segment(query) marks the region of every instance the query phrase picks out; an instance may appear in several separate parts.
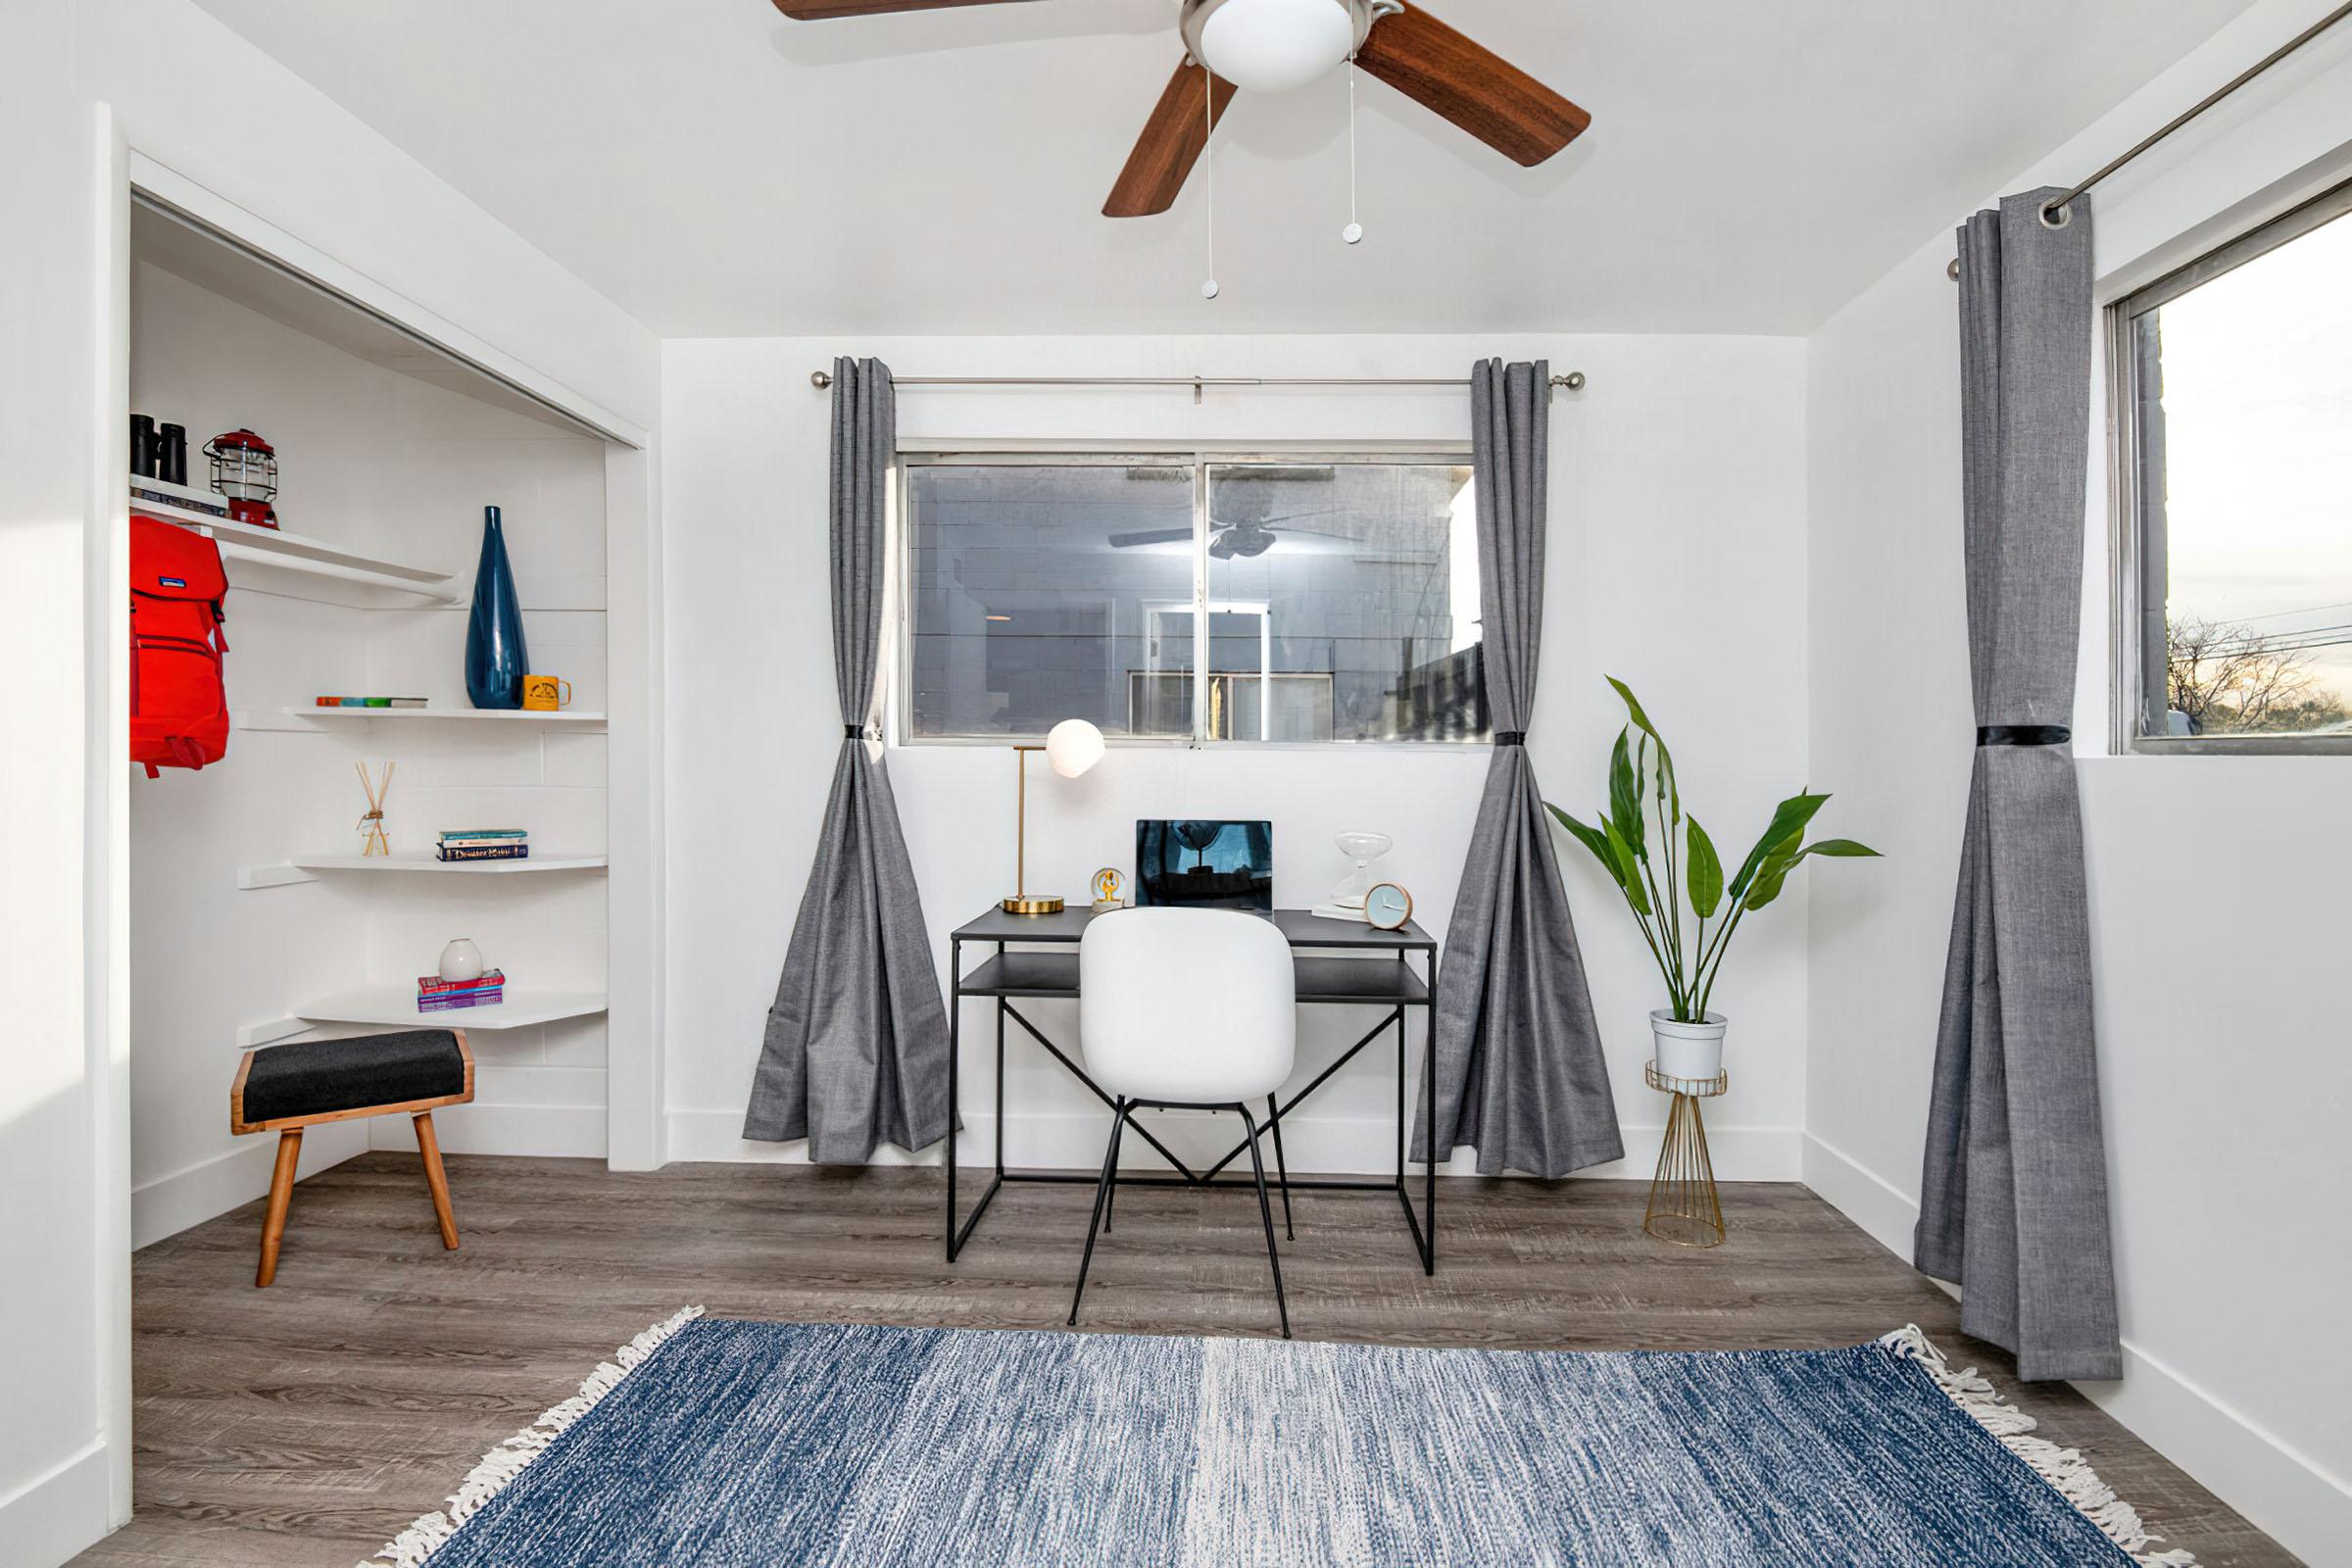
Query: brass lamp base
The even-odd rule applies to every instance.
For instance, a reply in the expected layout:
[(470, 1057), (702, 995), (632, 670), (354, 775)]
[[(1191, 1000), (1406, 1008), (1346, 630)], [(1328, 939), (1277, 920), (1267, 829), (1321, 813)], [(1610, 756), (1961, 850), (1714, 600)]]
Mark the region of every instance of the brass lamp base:
[(1061, 896), (1016, 896), (1001, 900), (1001, 907), (1006, 912), (1021, 915), (1040, 915), (1061, 912), (1066, 904)]

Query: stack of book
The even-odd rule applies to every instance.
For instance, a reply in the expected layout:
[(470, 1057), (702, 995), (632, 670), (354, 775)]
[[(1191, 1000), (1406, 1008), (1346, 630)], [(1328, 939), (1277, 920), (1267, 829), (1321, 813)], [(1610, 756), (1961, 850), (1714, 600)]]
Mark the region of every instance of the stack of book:
[(471, 981), (447, 981), (434, 976), (418, 977), (418, 1012), (433, 1012), (498, 1004), (503, 1002), (504, 970), (491, 969)]
[(448, 831), (439, 833), (436, 853), (438, 859), (445, 862), (456, 861), (519, 859), (528, 858), (527, 831), (521, 829), (495, 828)]

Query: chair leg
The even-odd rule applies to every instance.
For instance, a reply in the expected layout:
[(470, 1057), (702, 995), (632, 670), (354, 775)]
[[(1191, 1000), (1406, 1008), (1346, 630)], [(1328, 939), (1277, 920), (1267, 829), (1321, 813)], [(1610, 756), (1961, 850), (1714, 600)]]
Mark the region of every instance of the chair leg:
[(1104, 1236), (1111, 1234), (1117, 1183), (1116, 1170), (1116, 1151), (1123, 1132), (1124, 1113), (1114, 1118), (1111, 1169), (1106, 1177), (1107, 1185), (1103, 1194), (1102, 1231)]
[(1257, 1130), (1247, 1104), (1237, 1102), (1235, 1107), (1240, 1113), (1248, 1130), (1257, 1195), (1277, 1298), (1282, 1336), (1286, 1340), (1292, 1337), (1271, 1214), (1271, 1209), (1262, 1162), (1258, 1148)]
[(256, 1286), (265, 1289), (273, 1282), (281, 1243), (286, 1224), (304, 1132), (298, 1127), (281, 1131), (267, 1206)]
[(425, 1176), (441, 1237), (446, 1250), (457, 1250), (460, 1246), (445, 1171), (430, 1111), (416, 1113), (414, 1120)]
[(1115, 1169), (1127, 1103), (1122, 1096), (1114, 1102), (1114, 1122), (1109, 1136), (1102, 1177), (1099, 1185), (1080, 1269), (1074, 1290), (1068, 1324), (1075, 1326), (1098, 1231), (1102, 1222)]
[(1286, 1240), (1296, 1241), (1291, 1199), (1287, 1177), (1287, 1162), (1280, 1126), (1277, 1096), (1268, 1095), (1269, 1119), (1268, 1124), (1272, 1132), (1277, 1163), (1277, 1174), (1284, 1211)]

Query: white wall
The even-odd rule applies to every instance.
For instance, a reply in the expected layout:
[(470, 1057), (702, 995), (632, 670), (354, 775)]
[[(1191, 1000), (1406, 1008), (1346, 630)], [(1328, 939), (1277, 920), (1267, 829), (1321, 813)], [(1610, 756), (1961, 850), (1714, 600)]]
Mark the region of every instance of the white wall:
[[(2352, 1109), (2352, 1061), (2310, 984), (2340, 969), (2352, 849), (2336, 831), (2352, 759), (2190, 759), (2107, 756), (2104, 448), (2094, 420), (2082, 678), (2075, 725), (2085, 826), (2102, 1094), (2127, 1370), (2123, 1382), (2087, 1392), (2288, 1546), (2314, 1562), (2352, 1560), (2352, 1369), (2336, 1350), (2347, 1281), (2327, 1216), (2348, 1174), (2342, 1129)], [(1849, 828), (1888, 852), (1887, 876), (1841, 879), (1813, 902), (1806, 1180), (1890, 1247), (1908, 1256), (1973, 728), (1964, 637), (1955, 312), (1947, 232), (1878, 281), (1810, 340), (1811, 770), (1818, 781), (1859, 783)], [(2340, 28), (2096, 193), (2096, 262), (2103, 303), (2352, 171), (2352, 29)], [(2113, 116), (2004, 187), (2066, 184), (2324, 12), (2317, 2), (2261, 5)]]
[[(800, 1158), (800, 1147), (746, 1144), (737, 1136), (764, 1020), (806, 876), (840, 733), (832, 686), (824, 506), (829, 400), (807, 377), (842, 350), (878, 354), (904, 373), (1465, 374), (1475, 356), (1502, 353), (1588, 371), (1590, 388), (1555, 400), (1546, 641), (1529, 747), (1549, 796), (1587, 811), (1603, 797), (1605, 751), (1623, 716), (1601, 674), (1627, 677), (1676, 743), (1685, 788), (1725, 843), (1759, 831), (1774, 800), (1805, 782), (1802, 347), (1790, 339), (1534, 336), (1493, 341), (1448, 338), (758, 340), (664, 343), (663, 392), (670, 622), (670, 1153), (673, 1158)], [(1149, 815), (1264, 815), (1275, 821), (1277, 899), (1304, 906), (1347, 870), (1330, 838), (1345, 827), (1389, 831), (1398, 846), (1381, 865), (1414, 891), (1423, 924), (1444, 930), (1488, 761), (1485, 750), (1118, 750), (1082, 781), (1032, 776), (1030, 885), (1077, 892), (1095, 866), (1130, 862), (1134, 819)], [(906, 390), (900, 398), (901, 439), (1467, 440), (1466, 393), (1352, 391), (1155, 392)], [(1744, 939), (1721, 993), (1735, 1020), (1732, 1093), (1711, 1119), (1719, 1169), (1735, 1177), (1794, 1177), (1805, 1039), (1802, 891)], [(1012, 757), (998, 748), (903, 747), (888, 760), (944, 976), (947, 932), (1010, 889)], [(1647, 1175), (1662, 1111), (1639, 1077), (1659, 984), (1615, 893), (1564, 836), (1559, 841), (1629, 1145), (1627, 1164), (1602, 1173)], [(1299, 1168), (1377, 1170), (1390, 1158), (1392, 1058), (1370, 1053), (1285, 1129)], [(1104, 1116), (1031, 1045), (1011, 1048), (1012, 1157), (1082, 1165), (1099, 1158)], [(966, 1159), (985, 1158), (993, 1054), (983, 1004), (965, 1013)], [(1310, 1010), (1302, 1075), (1370, 1023)], [(1065, 1039), (1072, 1020), (1039, 1006)]]
[[(356, 854), (362, 798), (352, 764), (398, 762), (385, 822), (397, 850), (419, 853), (437, 830), (468, 824), (525, 826), (541, 855), (605, 851), (605, 737), (504, 726), (321, 725), (278, 714), (322, 693), (417, 695), (462, 708), (465, 609), (359, 608), (329, 580), (230, 560), (227, 682), (238, 724), (221, 763), (131, 783), (131, 1154), (133, 1245), (142, 1246), (262, 1195), (270, 1178), (272, 1140), (230, 1136), (220, 1091), (237, 1064), (239, 1029), (283, 1019), (309, 996), (427, 973), (450, 935), (470, 934), (516, 987), (601, 990), (605, 981), (605, 899), (601, 876), (327, 876), (315, 882), (241, 890), (239, 871), (308, 854)], [(204, 437), (242, 424), (261, 430), (279, 451), (282, 527), (471, 581), (484, 502), (501, 503), (535, 669), (573, 678), (579, 707), (604, 708), (603, 443), (364, 362), (155, 266), (133, 265), (130, 407)], [(605, 1022), (600, 1016), (515, 1030), (474, 1030), (477, 1102), (437, 1118), (447, 1148), (515, 1153), (603, 1154), (605, 1146)], [(410, 1139), (407, 1121), (321, 1128), (305, 1146), (305, 1175), (367, 1148)]]
[(657, 410), (656, 344), (645, 330), (352, 118), (184, 0), (77, 0), (10, 9), (11, 57), (31, 62), (0, 96), (0, 197), (23, 241), (0, 253), (0, 573), (13, 587), (0, 651), (19, 678), (0, 762), (0, 846), (10, 869), (0, 977), (18, 1003), (9, 1027), (10, 1069), (0, 1090), (0, 1184), (40, 1200), (6, 1204), (0, 1234), (0, 1342), (38, 1350), (16, 1358), (8, 1420), (0, 1425), (0, 1533), (14, 1561), (56, 1562), (128, 1516), (127, 1186), (126, 785), (111, 710), (123, 695), (120, 457), (125, 271), (120, 250), (124, 143), (362, 270), (373, 281), (498, 348), (513, 363), (651, 429)]

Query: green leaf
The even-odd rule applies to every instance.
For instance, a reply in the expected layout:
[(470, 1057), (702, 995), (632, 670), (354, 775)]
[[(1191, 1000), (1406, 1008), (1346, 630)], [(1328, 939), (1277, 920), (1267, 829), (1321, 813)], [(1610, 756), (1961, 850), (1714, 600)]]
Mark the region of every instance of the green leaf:
[(1723, 869), (1716, 849), (1696, 818), (1692, 815), (1688, 822), (1689, 861), (1687, 871), (1690, 900), (1694, 912), (1702, 919), (1711, 917), (1720, 904), (1724, 890)]
[(1623, 874), (1603, 833), (1583, 823), (1557, 807), (1546, 804), (1546, 809), (1581, 843), (1597, 858), (1613, 879), (1622, 887), (1624, 883)]
[(1769, 825), (1746, 857), (1728, 891), (1736, 901), (1744, 898), (1770, 856), (1784, 848), (1792, 855), (1805, 827), (1830, 796), (1801, 793), (1780, 803)]
[(1806, 846), (1790, 858), (1791, 864), (1807, 856), (1816, 855), (1834, 858), (1880, 858), (1880, 852), (1852, 840), (1840, 839), (1820, 840)]
[(1636, 858), (1642, 858), (1645, 850), (1640, 774), (1634, 762), (1631, 745), (1632, 729), (1621, 730), (1612, 752), (1610, 766), (1610, 819), (1614, 820)]
[(1614, 676), (1603, 676), (1626, 704), (1632, 722), (1656, 744), (1660, 755), (1659, 798), (1669, 805), (1669, 821), (1679, 823), (1682, 819), (1679, 799), (1679, 790), (1669, 750), (1662, 737), (1628, 685)]
[(1788, 867), (1794, 862), (1791, 858), (1786, 860), (1776, 859), (1767, 863), (1742, 901), (1745, 908), (1751, 911), (1762, 908), (1777, 899), (1785, 885)]
[(1648, 915), (1653, 911), (1640, 874), (1638, 854), (1627, 841), (1617, 822), (1611, 817), (1603, 816), (1600, 822), (1610, 849), (1615, 858), (1619, 884), (1640, 914)]

